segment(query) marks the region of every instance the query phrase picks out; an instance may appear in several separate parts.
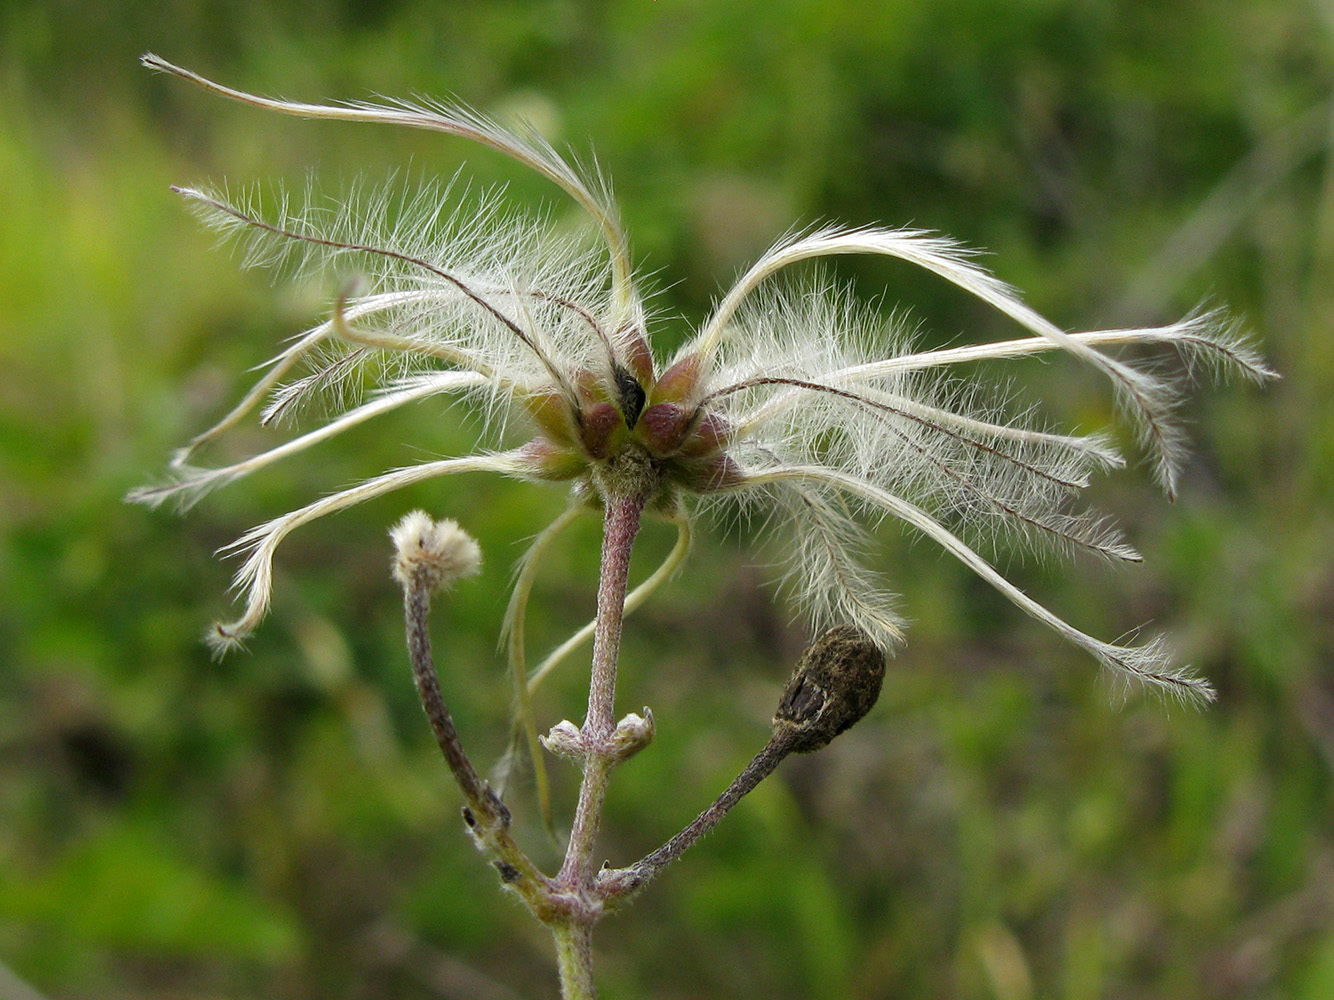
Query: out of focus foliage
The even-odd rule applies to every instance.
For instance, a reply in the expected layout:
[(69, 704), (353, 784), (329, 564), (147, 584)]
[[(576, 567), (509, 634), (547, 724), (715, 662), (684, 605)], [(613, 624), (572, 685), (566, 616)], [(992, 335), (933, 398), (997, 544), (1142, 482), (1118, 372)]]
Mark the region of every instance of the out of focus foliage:
[[(121, 505), (120, 497), (239, 396), (247, 369), (328, 308), (337, 286), (274, 284), (214, 251), (166, 185), (203, 179), (439, 177), (466, 165), (475, 186), (508, 181), (516, 203), (570, 213), (552, 190), (487, 153), (435, 136), (267, 117), (137, 68), (144, 48), (244, 88), (307, 99), (450, 93), (493, 113), (524, 115), (614, 177), (640, 260), (661, 288), (659, 334), (684, 329), (745, 262), (791, 225), (825, 219), (930, 226), (995, 252), (988, 262), (1044, 312), (1072, 328), (1171, 319), (1208, 297), (1243, 314), (1286, 380), (1266, 392), (1227, 386), (1189, 405), (1199, 452), (1173, 508), (1134, 470), (1097, 487), (1149, 558), (1136, 569), (1019, 567), (1021, 580), (1077, 623), (1107, 637), (1151, 619), (1219, 686), (1221, 701), (1202, 715), (1137, 701), (1119, 711), (1093, 668), (935, 553), (887, 526), (881, 557), (916, 624), (873, 716), (823, 754), (787, 765), (630, 911), (602, 926), (598, 946), (606, 997), (1310, 998), (1334, 997), (1334, 167), (1330, 160), (1334, 24), (1328, 5), (1294, 0), (1026, 0), (475, 2), (7, 0), (0, 19), (0, 961), (50, 998), (393, 998), (555, 996), (549, 943), (498, 891), (459, 829), (456, 800), (410, 691), (384, 529), (411, 504), (458, 519), (482, 539), (489, 568), (438, 613), (446, 687), (464, 735), (484, 759), (500, 752), (509, 697), (495, 648), (511, 559), (562, 502), (556, 491), (476, 480), (450, 481), (365, 506), (295, 535), (281, 557), (280, 601), (249, 652), (213, 664), (196, 637), (225, 607), (227, 571), (210, 553), (252, 524), (369, 472), (464, 446), (468, 416), (423, 405), (214, 496), (184, 519)], [(616, 776), (605, 846), (613, 861), (629, 862), (678, 829), (764, 740), (766, 718), (801, 640), (742, 531), (702, 541), (683, 575), (631, 623), (621, 705), (657, 714), (659, 742)], [(1007, 325), (925, 275), (881, 263), (852, 262), (839, 273), (942, 340), (1009, 336)], [(564, 542), (539, 582), (530, 647), (553, 643), (591, 611), (598, 533), (592, 519)], [(1015, 390), (1087, 429), (1110, 420), (1110, 400), (1099, 381), (1057, 362), (1022, 370)], [(581, 665), (575, 663), (540, 703), (543, 725), (580, 714)], [(644, 537), (641, 573), (672, 541), (661, 528)], [(247, 428), (215, 454), (243, 453), (270, 440)], [(510, 794), (518, 814), (534, 814), (523, 785)]]

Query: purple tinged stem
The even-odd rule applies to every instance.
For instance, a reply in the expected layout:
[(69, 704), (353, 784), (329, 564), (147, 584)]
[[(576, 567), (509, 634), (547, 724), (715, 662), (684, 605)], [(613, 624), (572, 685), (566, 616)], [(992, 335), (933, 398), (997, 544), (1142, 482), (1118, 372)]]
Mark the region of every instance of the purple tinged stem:
[(640, 526), (645, 500), (641, 491), (620, 494), (609, 491), (606, 498), (601, 573), (598, 592), (588, 711), (581, 733), (584, 755), (584, 772), (565, 860), (556, 882), (565, 890), (590, 899), (595, 875), (592, 858), (614, 753), (611, 739), (615, 730), (614, 697), (631, 551)]

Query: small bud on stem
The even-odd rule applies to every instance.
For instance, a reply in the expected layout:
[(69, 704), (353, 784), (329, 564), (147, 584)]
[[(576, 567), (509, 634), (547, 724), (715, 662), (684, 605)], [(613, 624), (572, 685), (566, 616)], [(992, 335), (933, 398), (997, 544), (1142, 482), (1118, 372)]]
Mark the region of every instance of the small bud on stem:
[(395, 578), (406, 591), (418, 584), (429, 593), (437, 592), (461, 578), (474, 575), (480, 571), (481, 553), (477, 542), (451, 518), (435, 522), (425, 512), (418, 510), (407, 514), (390, 532), (395, 548), (393, 570)]

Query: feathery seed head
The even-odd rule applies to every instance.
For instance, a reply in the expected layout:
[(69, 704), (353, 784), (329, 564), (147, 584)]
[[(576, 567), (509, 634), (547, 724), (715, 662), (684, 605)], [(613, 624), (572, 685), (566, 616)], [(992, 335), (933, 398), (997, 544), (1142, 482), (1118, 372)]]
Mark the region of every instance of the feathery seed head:
[[(989, 548), (1085, 553), (1130, 562), (1140, 558), (1103, 516), (1073, 506), (1092, 475), (1124, 464), (1107, 436), (1066, 434), (1010, 403), (1006, 389), (967, 375), (976, 363), (1060, 352), (1104, 375), (1166, 493), (1173, 494), (1185, 444), (1175, 414), (1181, 386), (1116, 354), (1123, 348), (1157, 347), (1260, 382), (1274, 374), (1220, 313), (1197, 313), (1164, 327), (1070, 333), (1045, 320), (952, 240), (917, 230), (831, 226), (785, 235), (740, 278), (671, 361), (655, 361), (625, 235), (605, 180), (579, 172), (531, 130), (508, 130), (468, 108), (440, 104), (320, 105), (275, 100), (235, 91), (149, 55), (143, 63), (250, 106), (301, 117), (392, 124), (464, 138), (511, 157), (560, 186), (589, 215), (600, 238), (596, 245), (503, 209), (496, 195), (467, 203), (437, 184), (416, 195), (362, 194), (360, 204), (314, 203), (263, 219), (251, 199), (192, 188), (177, 189), (209, 223), (244, 244), (251, 263), (354, 267), (366, 283), (282, 351), (238, 406), (178, 454), (168, 482), (133, 491), (132, 501), (189, 505), (213, 489), (400, 407), (441, 395), (459, 398), (485, 418), (487, 440), (474, 454), (392, 469), (257, 526), (230, 548), (244, 558), (235, 583), (247, 596), (242, 617), (216, 627), (211, 640), (219, 648), (236, 644), (257, 627), (271, 600), (274, 552), (290, 531), (338, 510), (428, 479), (476, 470), (568, 485), (582, 509), (598, 509), (609, 496), (634, 497), (678, 524), (683, 542), (699, 514), (760, 513), (782, 544), (787, 588), (817, 629), (846, 622), (884, 651), (900, 640), (902, 622), (870, 563), (869, 526), (891, 518), (938, 544), (1026, 613), (1081, 648), (1115, 674), (1197, 702), (1212, 695), (1209, 686), (1175, 664), (1162, 642), (1117, 646), (1082, 633), (1016, 587), (982, 553)], [(1019, 337), (931, 350), (821, 276), (785, 283), (779, 273), (796, 264), (844, 254), (874, 254), (907, 262), (983, 301), (1023, 331)], [(300, 403), (332, 388), (343, 408), (329, 422), (242, 462), (208, 470), (190, 458), (269, 397), (265, 421), (298, 411)], [(519, 425), (526, 429), (525, 443), (507, 446)], [(573, 512), (539, 536), (538, 548)]]

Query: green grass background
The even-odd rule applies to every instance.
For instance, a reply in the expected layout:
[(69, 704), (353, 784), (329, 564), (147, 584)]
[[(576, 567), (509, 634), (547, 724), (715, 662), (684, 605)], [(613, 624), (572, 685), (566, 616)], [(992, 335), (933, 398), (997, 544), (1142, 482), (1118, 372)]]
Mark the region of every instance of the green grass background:
[[(1334, 14), (1315, 0), (862, 0), (469, 1), (7, 0), (0, 4), (0, 961), (50, 999), (555, 997), (550, 943), (518, 907), (505, 901), (461, 831), (453, 790), (410, 690), (384, 529), (412, 504), (462, 520), (482, 541), (489, 565), (438, 613), (444, 683), (465, 737), (484, 761), (500, 750), (508, 695), (495, 645), (511, 560), (563, 502), (558, 491), (473, 478), (427, 485), (302, 530), (281, 553), (277, 606), (248, 653), (212, 663), (197, 636), (227, 608), (228, 569), (210, 554), (254, 523), (380, 468), (468, 447), (469, 421), (432, 404), (391, 417), (211, 497), (185, 518), (122, 505), (120, 497), (239, 396), (247, 369), (326, 309), (337, 288), (271, 282), (217, 251), (166, 186), (204, 180), (449, 176), (462, 164), (479, 185), (508, 181), (516, 203), (569, 212), (553, 190), (496, 157), (436, 136), (264, 116), (136, 67), (145, 48), (237, 86), (302, 99), (451, 93), (491, 113), (528, 115), (553, 139), (596, 154), (615, 182), (639, 259), (659, 289), (658, 344), (674, 344), (739, 270), (792, 224), (825, 219), (933, 227), (994, 252), (986, 261), (1055, 321), (1074, 328), (1174, 319), (1207, 297), (1242, 314), (1285, 380), (1263, 391), (1231, 385), (1188, 405), (1197, 450), (1173, 507), (1134, 469), (1095, 486), (1148, 559), (1130, 570), (1011, 564), (1018, 581), (1081, 626), (1110, 639), (1145, 621), (1168, 630), (1221, 694), (1203, 714), (1138, 700), (1118, 709), (1094, 667), (927, 546), (887, 527), (878, 557), (915, 624), (872, 716), (821, 755), (789, 762), (632, 908), (599, 929), (599, 979), (606, 998), (1327, 998), (1334, 995), (1334, 331), (1334, 167), (1331, 162)], [(619, 705), (655, 709), (658, 742), (616, 775), (604, 843), (608, 858), (625, 864), (663, 841), (706, 803), (765, 738), (767, 718), (803, 636), (767, 585), (765, 558), (744, 533), (702, 539), (686, 571), (632, 622)], [(880, 262), (850, 261), (838, 272), (889, 309), (906, 308), (940, 341), (1013, 335), (1006, 323), (925, 274)], [(598, 532), (591, 519), (559, 546), (537, 587), (530, 645), (554, 642), (591, 610)], [(1018, 390), (1089, 429), (1112, 419), (1106, 386), (1069, 365), (1016, 366)], [(539, 701), (542, 725), (582, 714), (578, 664)], [(551, 863), (523, 788), (512, 797), (535, 855)], [(657, 527), (643, 537), (640, 574), (672, 541)], [(246, 428), (232, 446), (241, 453), (267, 440)]]

